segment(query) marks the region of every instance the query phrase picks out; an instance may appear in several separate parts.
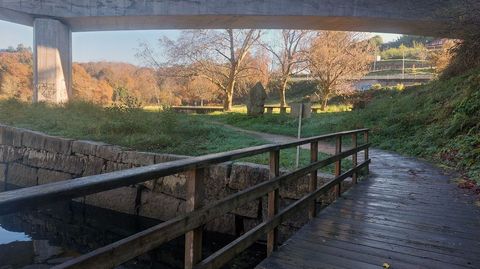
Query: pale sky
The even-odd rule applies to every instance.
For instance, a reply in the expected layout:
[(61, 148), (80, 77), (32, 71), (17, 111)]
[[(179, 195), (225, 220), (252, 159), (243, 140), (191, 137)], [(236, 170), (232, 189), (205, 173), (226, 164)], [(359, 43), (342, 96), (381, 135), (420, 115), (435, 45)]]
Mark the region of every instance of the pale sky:
[[(73, 33), (73, 60), (77, 62), (102, 61), (118, 61), (139, 64), (138, 60), (135, 57), (136, 50), (140, 42), (147, 42), (155, 46), (160, 36), (167, 35), (171, 38), (175, 38), (179, 34), (179, 30), (152, 30), (150, 31), (113, 31)], [(25, 26), (11, 23), (0, 20), (0, 49), (6, 48), (10, 46), (16, 47), (19, 43), (28, 46), (32, 46), (33, 38), (32, 28)], [(401, 35), (393, 34), (380, 34), (386, 43), (396, 39)]]

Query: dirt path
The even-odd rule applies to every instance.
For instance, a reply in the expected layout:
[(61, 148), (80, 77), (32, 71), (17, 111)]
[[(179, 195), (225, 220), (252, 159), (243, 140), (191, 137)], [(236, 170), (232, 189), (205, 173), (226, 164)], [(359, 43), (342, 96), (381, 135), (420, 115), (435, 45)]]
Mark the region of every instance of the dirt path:
[[(293, 142), (298, 140), (297, 138), (289, 136), (274, 134), (267, 133), (249, 130), (244, 129), (230, 125), (216, 122), (215, 124), (218, 124), (235, 131), (250, 135), (264, 140), (269, 142), (278, 144), (285, 143)], [(319, 152), (331, 154), (335, 154), (335, 146), (331, 144), (324, 142), (319, 142)], [(310, 149), (310, 146), (308, 144), (300, 146), (303, 149)]]

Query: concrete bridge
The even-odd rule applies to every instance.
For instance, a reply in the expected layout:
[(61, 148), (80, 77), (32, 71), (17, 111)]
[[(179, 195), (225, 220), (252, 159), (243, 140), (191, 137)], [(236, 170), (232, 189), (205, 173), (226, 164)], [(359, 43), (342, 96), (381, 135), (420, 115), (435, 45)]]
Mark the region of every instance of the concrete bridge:
[(445, 0), (435, 1), (406, 0), (402, 1), (380, 0), (242, 0), (235, 1), (223, 0), (157, 0), (153, 1), (125, 0), (65, 0), (0, 0), (0, 19), (34, 27), (34, 101), (66, 102), (71, 95), (72, 76), (71, 72), (72, 58), (72, 46), (71, 35), (72, 31), (131, 30), (149, 29), (225, 28), (313, 29), (385, 32), (424, 35), (443, 35), (448, 19), (448, 11), (453, 9), (456, 1)]

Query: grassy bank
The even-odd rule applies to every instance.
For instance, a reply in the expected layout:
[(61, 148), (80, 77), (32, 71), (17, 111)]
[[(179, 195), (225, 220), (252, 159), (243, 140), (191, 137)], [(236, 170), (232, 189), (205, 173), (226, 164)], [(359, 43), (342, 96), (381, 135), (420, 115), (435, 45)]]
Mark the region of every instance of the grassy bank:
[[(12, 99), (0, 101), (0, 123), (44, 132), (53, 135), (77, 139), (84, 139), (105, 142), (137, 150), (195, 156), (265, 144), (269, 142), (212, 123), (200, 115), (193, 115), (179, 114), (167, 111), (163, 112), (152, 110), (148, 111), (139, 109), (104, 108), (90, 103), (74, 102), (61, 106), (55, 106), (43, 104), (31, 104)], [(294, 168), (296, 161), (296, 149), (291, 149), (282, 150), (280, 162), (282, 168)], [(241, 159), (240, 161), (252, 162), (260, 164), (268, 164), (268, 153)], [(300, 164), (305, 165), (309, 163), (310, 154), (308, 150), (300, 150)], [(323, 171), (332, 171), (332, 166)], [(327, 157), (321, 154), (320, 158)]]
[[(435, 81), (427, 85), (412, 87), (403, 91), (389, 90), (379, 90), (373, 95), (375, 96), (365, 109), (335, 113), (322, 113), (304, 121), (302, 132), (305, 137), (325, 133), (366, 127), (372, 130), (371, 139), (375, 146), (381, 148), (444, 163), (464, 171), (471, 177), (480, 180), (480, 69), (446, 81)], [(217, 120), (246, 129), (295, 136), (297, 131), (297, 120), (288, 116), (280, 115), (265, 115), (261, 117), (250, 117), (244, 114), (235, 113), (212, 116)]]

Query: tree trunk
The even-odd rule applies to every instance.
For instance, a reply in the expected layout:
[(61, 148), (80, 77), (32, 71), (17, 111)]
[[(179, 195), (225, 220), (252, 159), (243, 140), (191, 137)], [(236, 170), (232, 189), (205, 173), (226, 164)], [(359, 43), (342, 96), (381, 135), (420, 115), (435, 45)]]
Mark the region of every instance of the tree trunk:
[(287, 106), (286, 99), (286, 89), (287, 87), (288, 79), (283, 79), (282, 82), (281, 86), (279, 90), (280, 102), (280, 107), (285, 107)]
[(328, 96), (325, 96), (322, 101), (321, 107), (321, 111), (326, 111), (328, 103)]
[(233, 94), (235, 85), (235, 81), (234, 80), (229, 83), (227, 88), (225, 92), (224, 107), (224, 111), (230, 111), (232, 110), (233, 100)]

